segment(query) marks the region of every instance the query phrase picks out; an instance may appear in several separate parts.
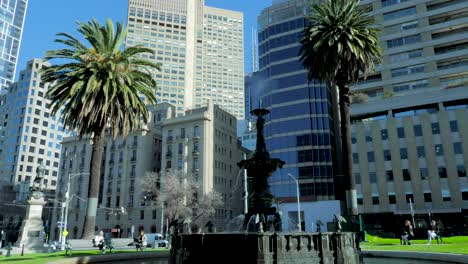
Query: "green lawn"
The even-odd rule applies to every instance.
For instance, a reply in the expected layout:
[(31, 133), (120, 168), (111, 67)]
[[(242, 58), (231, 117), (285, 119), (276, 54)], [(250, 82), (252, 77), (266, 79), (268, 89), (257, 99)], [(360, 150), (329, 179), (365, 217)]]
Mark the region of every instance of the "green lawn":
[(411, 240), (411, 245), (400, 245), (399, 239), (393, 238), (383, 238), (367, 235), (366, 237), (369, 242), (362, 242), (360, 247), (364, 250), (381, 250), (404, 251), (427, 252), (449, 253), (458, 254), (468, 254), (468, 236), (464, 236), (450, 237), (444, 238), (444, 244), (439, 244), (439, 246), (435, 240), (432, 241), (431, 245), (426, 245), (427, 240)]
[[(26, 254), (23, 256), (17, 255), (13, 255), (10, 257), (0, 256), (0, 262), (3, 263), (9, 263), (9, 262), (17, 264), (41, 264), (66, 258), (69, 258), (69, 256), (65, 256), (65, 252), (57, 252), (55, 253), (44, 253)], [(98, 255), (99, 253), (97, 249), (93, 250), (73, 251), (71, 258), (72, 257), (80, 257), (94, 255)], [(130, 253), (136, 252), (136, 250), (116, 250), (114, 254)], [(149, 249), (145, 251), (168, 251), (165, 249)], [(111, 254), (110, 252), (106, 254)]]

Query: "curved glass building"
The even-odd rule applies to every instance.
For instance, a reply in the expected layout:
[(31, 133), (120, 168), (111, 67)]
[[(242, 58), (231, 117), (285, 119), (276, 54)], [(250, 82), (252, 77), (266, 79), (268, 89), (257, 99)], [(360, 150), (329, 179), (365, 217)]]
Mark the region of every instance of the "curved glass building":
[(272, 6), (263, 10), (258, 18), (259, 58), (259, 69), (268, 83), (262, 91), (251, 92), (259, 105), (270, 110), (265, 128), (267, 147), (273, 157), (283, 159), (286, 163), (284, 168), (276, 172), (271, 178), (271, 189), (276, 198), (281, 201), (296, 201), (296, 183), (288, 174), (299, 179), (301, 202), (311, 201), (332, 200), (337, 200), (335, 178), (337, 174), (335, 163), (335, 127), (332, 109), (332, 97), (326, 85), (317, 81), (308, 82), (306, 71), (299, 60), (300, 41), (306, 21), (304, 16), (311, 1), (303, 0), (293, 0), (289, 1), (274, 1)]

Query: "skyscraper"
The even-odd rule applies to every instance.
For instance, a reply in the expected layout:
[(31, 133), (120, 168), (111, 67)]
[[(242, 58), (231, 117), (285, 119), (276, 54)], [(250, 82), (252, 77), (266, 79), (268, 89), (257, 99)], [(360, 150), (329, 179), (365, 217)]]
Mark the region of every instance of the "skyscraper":
[(390, 230), (403, 218), (409, 219), (415, 213), (415, 226), (426, 226), (427, 215), (441, 220), (447, 225), (463, 225), (463, 217), (468, 213), (468, 187), (466, 177), (466, 165), (468, 161), (468, 120), (468, 2), (443, 0), (409, 1), (387, 0), (367, 0), (361, 2), (375, 18), (381, 30), (380, 42), (384, 53), (382, 65), (377, 66), (375, 73), (356, 85), (355, 92), (365, 94), (352, 104), (351, 112), (353, 125), (352, 134), (354, 169), (357, 186), (359, 211), (367, 215), (367, 224), (378, 223), (383, 228)]
[(45, 94), (48, 84), (43, 83), (40, 78), (39, 69), (50, 64), (39, 59), (34, 59), (29, 61), (25, 70), (21, 71), (19, 80), (11, 85), (6, 96), (5, 102), (0, 111), (3, 115), (5, 127), (5, 136), (3, 152), (0, 158), (0, 177), (14, 185), (23, 182), (33, 181), (36, 174), (36, 169), (41, 160), (46, 167), (44, 183), (47, 185), (47, 189), (54, 190), (56, 186), (59, 167), (61, 142), (63, 136), (69, 134), (63, 127), (60, 119), (51, 115), (50, 101), (45, 98)]
[(14, 80), (16, 69), (16, 65), (18, 57), (24, 23), (28, 0), (2, 0), (0, 7), (0, 11), (2, 15), (0, 18), (0, 30), (2, 33), (0, 37), (0, 94), (3, 94), (8, 87)]
[(221, 106), (240, 119), (244, 119), (244, 103), (243, 18), (242, 13), (205, 6), (203, 0), (130, 0), (128, 12), (128, 32), (126, 46), (141, 44), (154, 50), (156, 54), (148, 58), (160, 63), (163, 70), (154, 73), (158, 85), (157, 98), (159, 102), (166, 102), (176, 105), (178, 114), (183, 114), (185, 110), (205, 105), (210, 101)]
[[(319, 219), (317, 215), (327, 216), (320, 221), (325, 222), (331, 221), (330, 212), (339, 213), (340, 202), (335, 200), (340, 193), (335, 193), (335, 184), (338, 173), (334, 161), (335, 130), (334, 117), (331, 107), (332, 103), (332, 97), (325, 84), (316, 81), (308, 83), (306, 72), (299, 60), (300, 41), (306, 21), (304, 17), (310, 3), (308, 0), (293, 0), (289, 1), (274, 1), (273, 5), (263, 10), (258, 18), (259, 50), (259, 69), (264, 77), (267, 84), (262, 92), (255, 95), (253, 101), (261, 101), (255, 105), (271, 109), (271, 114), (266, 116), (265, 133), (267, 148), (272, 156), (287, 162), (283, 169), (276, 171), (271, 178), (270, 184), (273, 193), (279, 201), (295, 201), (296, 193), (296, 183), (291, 177), (299, 179), (299, 190), (302, 202), (310, 202), (311, 206), (327, 203), (327, 210), (318, 208), (312, 209), (303, 209), (301, 214), (305, 214), (305, 227), (310, 230), (310, 222)], [(291, 211), (282, 213), (288, 215), (288, 219), (297, 219), (292, 215), (297, 215), (297, 208), (282, 209)], [(334, 205), (328, 203), (333, 201)]]

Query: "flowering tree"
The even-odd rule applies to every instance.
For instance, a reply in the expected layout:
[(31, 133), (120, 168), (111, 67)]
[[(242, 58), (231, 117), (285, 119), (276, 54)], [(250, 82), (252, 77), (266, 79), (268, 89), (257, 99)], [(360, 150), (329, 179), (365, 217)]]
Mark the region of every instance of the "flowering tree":
[(210, 217), (215, 213), (215, 209), (223, 206), (224, 202), (220, 194), (215, 191), (205, 194), (198, 198), (198, 188), (196, 184), (183, 173), (177, 173), (167, 172), (163, 180), (161, 180), (160, 174), (148, 171), (142, 179), (142, 190), (148, 199), (152, 200), (164, 206), (165, 215), (171, 223), (177, 220), (182, 220), (189, 225), (193, 223), (199, 224), (203, 220)]

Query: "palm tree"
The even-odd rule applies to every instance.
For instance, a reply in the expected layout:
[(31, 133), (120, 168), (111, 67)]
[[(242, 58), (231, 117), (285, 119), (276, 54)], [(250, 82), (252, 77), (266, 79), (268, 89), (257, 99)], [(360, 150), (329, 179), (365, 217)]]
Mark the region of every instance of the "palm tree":
[(300, 59), (308, 73), (308, 80), (316, 79), (327, 82), (330, 87), (337, 86), (339, 98), (340, 127), (342, 146), (344, 183), (346, 192), (347, 214), (357, 215), (355, 180), (353, 176), (353, 168), (350, 135), (350, 118), (349, 114), (350, 98), (350, 84), (356, 82), (362, 73), (365, 77), (368, 72), (374, 69), (374, 60), (380, 62), (382, 52), (377, 37), (378, 30), (373, 26), (375, 21), (371, 16), (367, 14), (367, 10), (359, 7), (359, 0), (327, 0), (324, 4), (311, 4), (311, 13), (305, 17), (311, 22), (304, 30), (304, 36), (301, 42)]
[(45, 60), (59, 59), (61, 64), (57, 64), (45, 68), (42, 72), (42, 80), (50, 84), (46, 96), (51, 100), (52, 114), (60, 113), (66, 127), (77, 132), (79, 137), (90, 136), (93, 140), (88, 193), (87, 208), (82, 237), (89, 240), (94, 236), (101, 168), (106, 132), (107, 127), (114, 139), (118, 136), (126, 137), (129, 132), (136, 130), (148, 122), (149, 114), (146, 104), (156, 104), (154, 93), (156, 88), (156, 83), (151, 74), (153, 70), (158, 70), (160, 65), (141, 58), (141, 53), (148, 53), (153, 54), (153, 50), (139, 46), (129, 47), (121, 50), (126, 33), (126, 29), (122, 23), (116, 23), (115, 29), (113, 22), (107, 19), (105, 25), (101, 25), (94, 19), (86, 23), (78, 22), (78, 30), (91, 46), (88, 47), (73, 36), (66, 33), (58, 33), (55, 42), (64, 44), (67, 48), (47, 51)]

